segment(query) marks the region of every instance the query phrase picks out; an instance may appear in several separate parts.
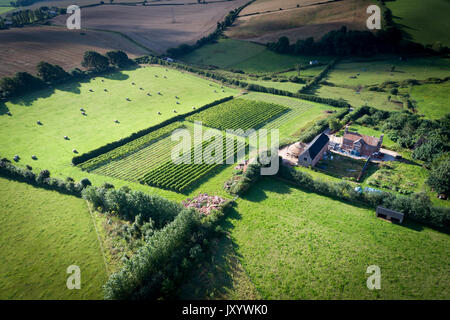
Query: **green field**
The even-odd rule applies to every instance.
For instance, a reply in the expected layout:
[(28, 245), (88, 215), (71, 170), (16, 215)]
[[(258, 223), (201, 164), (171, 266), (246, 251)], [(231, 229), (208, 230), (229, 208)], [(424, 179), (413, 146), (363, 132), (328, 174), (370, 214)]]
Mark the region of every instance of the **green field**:
[(287, 81), (288, 82), (284, 82), (265, 80), (260, 80), (246, 79), (245, 81), (248, 83), (254, 84), (262, 86), (269, 88), (273, 88), (290, 92), (294, 93), (298, 93), (299, 90), (303, 88), (304, 84), (295, 83)]
[[(56, 192), (32, 187), (26, 184), (0, 178), (0, 201), (1, 205), (0, 228), (0, 299), (103, 299), (102, 287), (107, 277), (100, 247), (88, 209), (84, 200)], [(69, 275), (65, 272), (70, 265), (76, 265), (80, 267), (81, 273), (81, 290), (67, 290), (66, 282)]]
[[(402, 105), (403, 101), (400, 101), (400, 99), (395, 96), (391, 95), (391, 101), (388, 100), (389, 93), (385, 93), (373, 91), (370, 91), (366, 89), (361, 89), (358, 94), (355, 89), (342, 87), (321, 85), (316, 91), (316, 95), (327, 98), (342, 99), (344, 100), (354, 107), (360, 107), (366, 105), (368, 105), (381, 110), (392, 111), (398, 111), (403, 109)], [(398, 101), (397, 104), (393, 101)]]
[(450, 46), (450, 38), (448, 32), (450, 25), (447, 15), (450, 10), (450, 2), (447, 0), (430, 0), (426, 1), (416, 0), (398, 0), (386, 2), (386, 6), (392, 11), (395, 23), (399, 24), (402, 28), (413, 40), (423, 44), (432, 44), (439, 42), (446, 46)]
[(409, 93), (411, 97), (416, 103), (418, 112), (424, 115), (428, 118), (433, 119), (438, 119), (450, 113), (450, 108), (448, 105), (448, 94), (450, 91), (450, 82), (446, 82), (441, 84), (426, 84), (417, 86), (413, 86), (409, 89)]
[[(380, 60), (345, 60), (337, 64), (333, 70), (329, 74), (327, 80), (335, 85), (353, 88), (364, 87), (368, 85), (380, 84), (386, 81), (402, 81), (408, 79), (424, 80), (431, 77), (444, 78), (450, 76), (450, 60), (442, 58), (410, 58), (406, 61), (400, 61), (398, 57), (386, 57), (386, 59)], [(392, 73), (392, 67), (396, 67)]]
[(330, 59), (328, 57), (298, 56), (281, 55), (267, 49), (265, 46), (249, 42), (229, 39), (221, 39), (216, 43), (206, 45), (181, 58), (185, 62), (202, 65), (213, 65), (221, 68), (230, 69), (238, 69), (250, 73), (266, 73), (286, 70), (295, 67), (296, 64), (306, 65), (311, 60), (318, 60), (322, 62), (326, 62)]
[[(265, 179), (252, 187), (248, 195), (238, 201), (235, 214), (231, 215), (229, 229), (238, 256), (246, 272), (263, 299), (449, 299), (450, 269), (450, 236), (415, 224), (396, 225), (377, 219), (373, 210), (358, 207), (311, 193), (307, 193), (272, 179)], [(372, 291), (367, 289), (366, 284), (367, 277), (366, 270), (369, 265), (378, 265), (381, 269), (381, 290)]]
[(6, 7), (0, 6), (0, 15), (9, 11), (13, 10), (15, 8), (10, 7)]
[[(227, 88), (221, 89), (219, 84), (185, 73), (160, 67), (147, 67), (129, 71), (123, 71), (90, 80), (84, 83), (66, 83), (55, 88), (36, 92), (0, 105), (0, 136), (5, 137), (0, 142), (1, 155), (11, 159), (16, 154), (20, 156), (22, 164), (27, 164), (56, 173), (61, 173), (66, 176), (80, 177), (81, 171), (71, 166), (71, 159), (76, 154), (72, 152), (74, 148), (81, 154), (127, 136), (134, 132), (154, 125), (180, 114), (192, 111), (193, 107), (199, 107), (218, 99), (237, 94), (238, 90)], [(85, 108), (87, 116), (81, 114), (80, 108)], [(31, 155), (37, 155), (38, 161), (31, 160)], [(5, 114), (7, 110), (11, 111), (12, 117)], [(38, 119), (44, 125), (37, 125)], [(63, 136), (68, 136), (70, 140), (65, 140)]]

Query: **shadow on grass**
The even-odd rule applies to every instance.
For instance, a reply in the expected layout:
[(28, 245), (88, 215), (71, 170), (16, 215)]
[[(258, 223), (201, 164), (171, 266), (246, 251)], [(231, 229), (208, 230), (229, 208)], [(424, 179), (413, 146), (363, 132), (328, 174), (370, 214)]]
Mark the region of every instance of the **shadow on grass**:
[(9, 111), (9, 110), (5, 103), (4, 102), (0, 102), (0, 116), (2, 115), (6, 115)]
[[(238, 246), (232, 239), (230, 235), (231, 231), (234, 227), (232, 220), (241, 220), (241, 215), (236, 209), (236, 203), (226, 211), (226, 218), (222, 221), (221, 226), (224, 232), (218, 237), (213, 239), (210, 244), (210, 250), (206, 254), (207, 258), (198, 266), (196, 274), (185, 282), (177, 291), (177, 298), (186, 300), (213, 299), (256, 299), (258, 296), (251, 282), (245, 272), (240, 262), (241, 255), (236, 252)], [(237, 283), (240, 288), (235, 288)]]
[[(81, 94), (80, 87), (81, 89), (81, 84), (89, 83), (93, 79), (97, 77), (105, 78), (109, 80), (122, 81), (129, 79), (128, 75), (123, 73), (123, 71), (130, 71), (134, 70), (138, 68), (137, 66), (133, 66), (125, 69), (110, 71), (80, 78), (74, 79), (58, 84), (49, 86), (45, 88), (30, 92), (24, 95), (19, 97), (15, 97), (10, 99), (11, 103), (23, 106), (31, 106), (33, 102), (39, 99), (51, 97), (57, 90), (74, 93), (75, 94)], [(1, 103), (0, 106), (0, 115), (2, 114), (3, 108)]]

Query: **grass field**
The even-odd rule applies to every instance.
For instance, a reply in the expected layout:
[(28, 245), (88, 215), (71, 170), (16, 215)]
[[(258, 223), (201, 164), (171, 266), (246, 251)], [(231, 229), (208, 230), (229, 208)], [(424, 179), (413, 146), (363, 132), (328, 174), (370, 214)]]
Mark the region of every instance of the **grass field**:
[(450, 2), (446, 0), (433, 0), (424, 2), (419, 0), (398, 0), (386, 2), (386, 6), (391, 9), (394, 17), (394, 21), (402, 27), (403, 31), (407, 33), (413, 40), (423, 44), (433, 44), (436, 42), (440, 42), (446, 46), (450, 46), (450, 38), (448, 32), (450, 25), (446, 15), (450, 9)]
[[(176, 115), (192, 111), (192, 107), (198, 107), (224, 97), (236, 94), (237, 90), (225, 88), (223, 93), (218, 84), (178, 71), (156, 67), (147, 67), (116, 73), (103, 77), (98, 77), (85, 83), (70, 83), (61, 85), (54, 89), (43, 90), (6, 103), (0, 107), (0, 136), (5, 137), (0, 143), (1, 154), (11, 159), (16, 153), (27, 163), (61, 173), (61, 169), (76, 170), (71, 168), (71, 158), (75, 155), (71, 150), (76, 149), (80, 154), (127, 136), (134, 132), (157, 124)], [(80, 108), (85, 108), (87, 116), (81, 115)], [(37, 155), (38, 161), (31, 160), (31, 155)], [(11, 112), (13, 116), (6, 116), (6, 109)], [(44, 125), (35, 124), (39, 119)], [(64, 140), (63, 136), (68, 136), (70, 140)]]
[[(368, 105), (381, 110), (392, 111), (398, 111), (403, 109), (402, 104), (404, 103), (400, 99), (395, 96), (391, 95), (391, 101), (388, 100), (389, 93), (370, 91), (366, 89), (360, 89), (359, 94), (355, 89), (342, 87), (321, 85), (316, 91), (316, 95), (327, 98), (343, 99), (347, 102), (354, 107), (360, 107), (366, 105)], [(399, 101), (396, 103), (392, 101)]]
[[(386, 57), (385, 59), (369, 60), (359, 60), (345, 60), (337, 64), (333, 70), (329, 74), (327, 80), (332, 83), (339, 86), (344, 86), (354, 88), (383, 83), (385, 81), (400, 81), (408, 79), (424, 80), (431, 77), (444, 78), (450, 76), (450, 60), (442, 58), (411, 58), (406, 61), (400, 61), (398, 57)], [(394, 65), (395, 69), (392, 73), (391, 70)]]
[(0, 14), (6, 13), (7, 12), (13, 10), (13, 8), (11, 7), (6, 7), (0, 6)]
[(416, 101), (417, 109), (419, 113), (424, 115), (428, 118), (433, 119), (437, 119), (442, 117), (450, 113), (450, 108), (448, 105), (448, 94), (450, 90), (450, 82), (446, 82), (441, 84), (428, 84), (417, 86), (413, 86), (409, 89), (409, 93), (412, 99)]
[(202, 65), (213, 65), (227, 69), (239, 69), (245, 72), (259, 74), (286, 70), (292, 68), (297, 64), (303, 65), (308, 64), (310, 60), (318, 60), (322, 62), (326, 62), (330, 59), (328, 57), (298, 56), (282, 55), (268, 50), (265, 46), (249, 42), (230, 39), (221, 39), (216, 43), (206, 45), (195, 51), (181, 58), (181, 60), (191, 63)]
[[(243, 267), (263, 299), (449, 299), (450, 295), (449, 287), (450, 281), (449, 275), (450, 239), (448, 235), (414, 224), (396, 225), (377, 219), (373, 210), (357, 207), (311, 193), (307, 193), (272, 179), (265, 179), (252, 187), (248, 195), (238, 201), (236, 212), (229, 221), (229, 229), (238, 255)], [(368, 290), (366, 286), (367, 275), (366, 270), (369, 265), (378, 265), (381, 269), (381, 290), (375, 291)]]
[[(0, 178), (0, 200), (2, 211), (0, 217), (0, 299), (103, 299), (102, 287), (107, 277), (101, 251), (92, 221), (86, 204), (84, 200), (70, 196), (62, 195), (56, 192), (35, 188), (26, 184)], [(67, 277), (71, 276), (65, 272), (69, 265), (76, 265), (80, 267), (81, 273), (81, 290), (69, 290), (66, 286)]]

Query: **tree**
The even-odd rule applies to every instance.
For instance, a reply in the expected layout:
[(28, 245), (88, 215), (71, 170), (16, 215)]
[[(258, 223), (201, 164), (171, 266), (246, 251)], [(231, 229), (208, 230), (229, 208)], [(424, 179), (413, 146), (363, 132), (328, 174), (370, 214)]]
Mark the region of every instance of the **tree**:
[(432, 188), (439, 194), (443, 194), (449, 197), (450, 193), (450, 157), (447, 157), (441, 161), (436, 165), (434, 167), (431, 171), (431, 173), (426, 182)]
[(132, 62), (128, 57), (126, 53), (122, 51), (118, 50), (120, 51), (111, 51), (106, 53), (106, 55), (111, 65), (121, 68), (130, 65)]
[(46, 62), (40, 62), (37, 66), (38, 73), (37, 73), (40, 78), (46, 82), (52, 83), (56, 83), (66, 79), (70, 76), (63, 68), (57, 65), (53, 65)]
[(340, 119), (335, 118), (331, 118), (328, 122), (329, 128), (334, 131), (339, 130), (341, 127), (342, 126), (340, 121), (338, 120)]
[(101, 72), (106, 70), (109, 66), (109, 62), (108, 58), (94, 51), (86, 51), (83, 58), (82, 65), (83, 67), (87, 68), (96, 72)]

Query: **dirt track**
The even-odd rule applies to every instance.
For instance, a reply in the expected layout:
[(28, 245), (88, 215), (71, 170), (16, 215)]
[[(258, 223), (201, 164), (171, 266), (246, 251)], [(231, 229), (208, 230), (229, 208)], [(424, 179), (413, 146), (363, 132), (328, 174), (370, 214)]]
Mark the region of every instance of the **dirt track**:
[(95, 50), (101, 53), (114, 49), (119, 49), (128, 53), (130, 57), (135, 57), (143, 55), (147, 52), (119, 35), (105, 32), (93, 31), (84, 31), (86, 35), (81, 35), (80, 31), (75, 31), (57, 27), (27, 27), (0, 31), (0, 77), (11, 75), (19, 71), (27, 71), (31, 73), (36, 73), (36, 65), (41, 61), (45, 61), (57, 64), (68, 70), (79, 67), (83, 56), (84, 52), (88, 50)]

